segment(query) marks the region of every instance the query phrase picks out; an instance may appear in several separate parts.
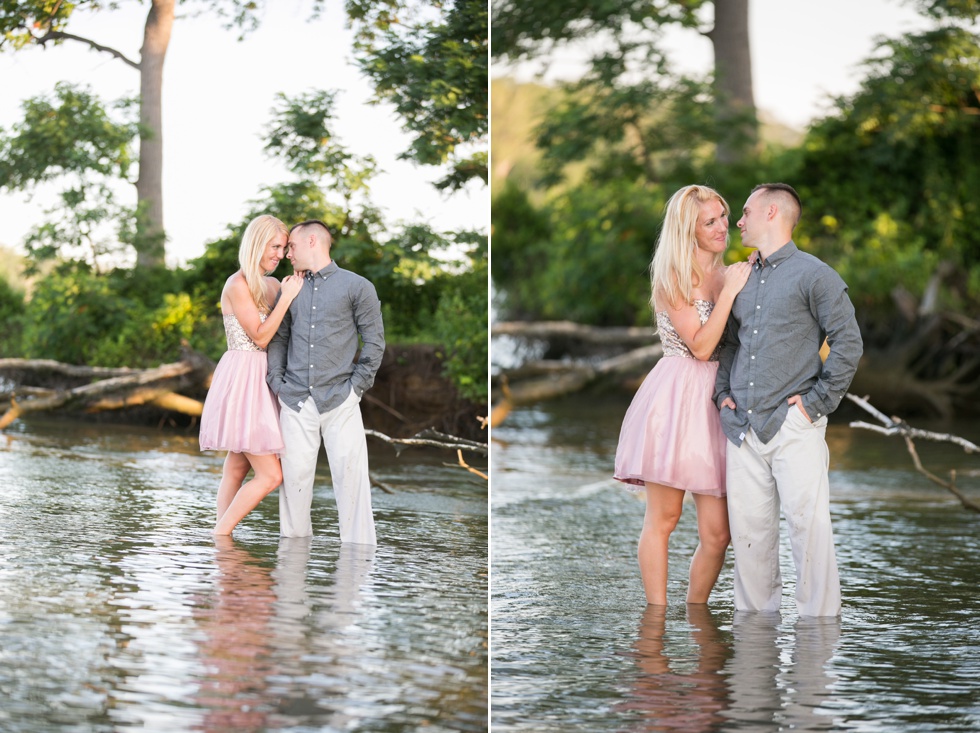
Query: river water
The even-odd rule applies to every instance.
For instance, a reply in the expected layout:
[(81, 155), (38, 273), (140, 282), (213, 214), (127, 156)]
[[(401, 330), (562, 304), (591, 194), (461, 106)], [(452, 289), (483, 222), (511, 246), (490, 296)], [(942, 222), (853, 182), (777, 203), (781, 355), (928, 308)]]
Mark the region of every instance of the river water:
[[(785, 532), (782, 545), (784, 604), (779, 614), (734, 614), (730, 556), (707, 609), (685, 606), (686, 568), (696, 543), (693, 504), (688, 503), (672, 540), (667, 611), (646, 607), (635, 557), (644, 504), (609, 478), (627, 398), (576, 397), (514, 411), (494, 433), (491, 506), (491, 702), (493, 731), (857, 731), (980, 731), (980, 517), (915, 472), (903, 442), (832, 421), (830, 428), (832, 510), (845, 604), (840, 620), (798, 618), (792, 598), (794, 571)], [(916, 442), (924, 464), (937, 472), (980, 467), (980, 458), (953, 446)], [(926, 429), (948, 428), (978, 444), (980, 424), (945, 425), (915, 424)], [(980, 478), (963, 479), (959, 485), (980, 501)]]
[(313, 539), (279, 539), (277, 495), (269, 496), (228, 539), (217, 541), (210, 534), (222, 455), (198, 453), (195, 434), (36, 420), (16, 423), (0, 435), (0, 731), (9, 732), (150, 730), (157, 731), (483, 731), (488, 727), (488, 530), (486, 481), (445, 464), (456, 457), (410, 449), (397, 459), (389, 446), (371, 444), (372, 475), (394, 490), (373, 495), (380, 546), (340, 545), (325, 459), (314, 496)]

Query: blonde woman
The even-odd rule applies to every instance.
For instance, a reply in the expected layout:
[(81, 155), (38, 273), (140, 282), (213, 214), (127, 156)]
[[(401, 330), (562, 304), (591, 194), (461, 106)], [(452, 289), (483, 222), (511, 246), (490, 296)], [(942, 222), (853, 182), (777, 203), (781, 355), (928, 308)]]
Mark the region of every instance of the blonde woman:
[[(269, 275), (285, 256), (288, 229), (281, 221), (270, 215), (261, 215), (250, 222), (244, 233), (239, 252), (240, 269), (226, 280), (220, 299), (228, 348), (216, 367), (204, 406), (199, 437), (201, 450), (228, 450), (217, 495), (217, 521), (213, 534), (229, 535), (237, 524), (267, 495), (281, 484), (282, 475), (279, 455), (284, 449), (279, 422), (279, 407), (266, 382), (268, 367), (266, 348), (279, 326), (288, 307), (303, 286), (301, 275), (288, 275), (281, 283)], [(243, 484), (250, 469), (254, 472), (252, 479)]]
[(693, 495), (697, 516), (699, 543), (691, 562), (687, 603), (706, 603), (721, 571), (730, 540), (725, 485), (725, 440), (717, 409), (712, 400), (718, 364), (718, 349), (735, 296), (747, 282), (751, 267), (747, 262), (724, 267), (722, 258), (728, 244), (730, 207), (714, 189), (696, 185), (681, 188), (670, 198), (651, 267), (651, 304), (665, 353), (641, 385), (624, 417), (615, 462), (615, 478), (646, 493), (645, 517), (637, 554), (648, 604), (667, 605), (668, 541), (681, 515), (685, 491)]

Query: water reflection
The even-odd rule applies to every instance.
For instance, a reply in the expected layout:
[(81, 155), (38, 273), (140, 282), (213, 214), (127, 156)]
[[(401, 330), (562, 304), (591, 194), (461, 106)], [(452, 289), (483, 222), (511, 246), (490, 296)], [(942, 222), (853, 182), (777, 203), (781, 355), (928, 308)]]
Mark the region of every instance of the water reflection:
[(694, 655), (684, 654), (671, 659), (667, 649), (667, 607), (649, 605), (642, 615), (635, 650), (637, 669), (640, 673), (634, 682), (627, 701), (619, 710), (643, 713), (627, 731), (677, 731), (685, 733), (699, 733), (714, 730), (726, 719), (722, 715), (730, 706), (730, 691), (723, 670), (732, 653), (731, 634), (722, 634), (719, 617), (705, 604), (688, 604), (687, 619), (691, 627), (689, 636), (695, 647)]
[(835, 725), (824, 707), (829, 699), (833, 677), (829, 664), (840, 638), (840, 620), (832, 617), (799, 617), (787, 635), (782, 628), (782, 618), (778, 612), (735, 612), (733, 624), (733, 655), (726, 669), (730, 681), (732, 705), (726, 717), (750, 727), (766, 730), (790, 729), (810, 731), (831, 730)]
[(207, 711), (197, 731), (259, 731), (291, 725), (315, 725), (342, 731), (358, 719), (348, 711), (344, 702), (365, 650), (358, 647), (358, 634), (347, 632), (359, 622), (362, 592), (372, 573), (376, 547), (342, 543), (332, 576), (311, 598), (308, 583), (312, 538), (280, 538), (274, 570), (262, 564), (260, 557), (230, 537), (215, 537), (215, 560), (218, 571), (213, 602), (196, 614), (203, 639), (200, 645), (200, 658), (205, 671), (195, 703)]
[(622, 730), (634, 732), (675, 731), (686, 733), (707, 733), (720, 730), (773, 731), (785, 730), (818, 731), (834, 729), (832, 688), (836, 677), (831, 662), (840, 640), (841, 624), (837, 618), (799, 618), (787, 627), (779, 613), (737, 612), (730, 627), (726, 626), (723, 616), (704, 605), (687, 605), (685, 630), (678, 619), (669, 618), (666, 606), (648, 606), (644, 611), (630, 656), (635, 660), (636, 668), (629, 672), (630, 689), (616, 711), (632, 722)]
[[(642, 522), (642, 507), (609, 479), (624, 403), (592, 395), (515, 410), (493, 436), (493, 729), (495, 733), (690, 730), (774, 732), (778, 730), (928, 733), (980, 731), (980, 626), (975, 623), (980, 572), (980, 518), (912, 470), (903, 447), (886, 438), (839, 424), (830, 426), (832, 506), (845, 603), (841, 620), (798, 618), (789, 591), (781, 615), (734, 618), (730, 561), (712, 595), (712, 625), (697, 624), (682, 605), (668, 605), (665, 619), (647, 611), (635, 566), (636, 538)], [(686, 584), (685, 567), (696, 542), (696, 525), (686, 511), (678, 528), (669, 583), (679, 598)], [(955, 456), (941, 446), (922, 445), (926, 465), (976, 465), (976, 456)], [(977, 442), (980, 423), (933, 426)], [(792, 584), (793, 560), (784, 536), (779, 560), (788, 585)], [(691, 702), (686, 712), (703, 718), (682, 717), (678, 700), (692, 701), (703, 694), (705, 708)]]
[(328, 730), (344, 730), (359, 719), (348, 703), (352, 682), (361, 673), (360, 663), (368, 653), (356, 631), (357, 624), (362, 620), (362, 597), (373, 570), (376, 550), (375, 546), (341, 543), (332, 577), (319, 590), (316, 598), (311, 598), (306, 580), (310, 558), (311, 538), (280, 538), (275, 575), (276, 614), (273, 639), (278, 667), (272, 690), (274, 697), (280, 700), (279, 713), (293, 725), (319, 725)]
[[(342, 545), (329, 536), (280, 541), (274, 502), (257, 508), (240, 534), (216, 541), (209, 532), (219, 461), (170, 443), (162, 432), (57, 424), (48, 428), (20, 425), (0, 441), (0, 595), (0, 730), (15, 733), (46, 731), (112, 731), (128, 728), (182, 731), (444, 730), (485, 731), (487, 707), (487, 527), (485, 486), (440, 461), (372, 462), (379, 476), (398, 487), (398, 494), (377, 496), (376, 520), (387, 541), (376, 549)], [(332, 499), (324, 489), (314, 502), (315, 522), (326, 527), (336, 523)]]
[(273, 605), (276, 597), (270, 570), (258, 564), (258, 559), (229, 536), (216, 537), (217, 594), (212, 607), (201, 609), (197, 616), (199, 625), (204, 637), (200, 647), (200, 659), (205, 671), (195, 702), (206, 711), (199, 731), (259, 731), (266, 728), (270, 711), (266, 703), (267, 676), (272, 672), (271, 662), (270, 623), (273, 617)]

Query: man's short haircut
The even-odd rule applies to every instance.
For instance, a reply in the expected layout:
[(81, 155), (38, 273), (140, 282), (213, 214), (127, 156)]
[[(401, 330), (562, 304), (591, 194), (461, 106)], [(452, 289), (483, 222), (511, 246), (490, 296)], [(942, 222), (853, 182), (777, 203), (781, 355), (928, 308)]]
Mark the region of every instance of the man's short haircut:
[(751, 193), (761, 190), (765, 191), (769, 194), (777, 194), (780, 192), (789, 195), (795, 203), (796, 207), (796, 218), (794, 225), (800, 221), (803, 209), (800, 197), (793, 187), (788, 184), (778, 183), (765, 183), (757, 185), (752, 189)]
[(294, 225), (290, 228), (289, 233), (291, 234), (296, 230), (310, 226), (317, 226), (322, 228), (327, 234), (331, 242), (333, 239), (333, 235), (329, 228), (322, 220), (313, 220), (307, 220)]

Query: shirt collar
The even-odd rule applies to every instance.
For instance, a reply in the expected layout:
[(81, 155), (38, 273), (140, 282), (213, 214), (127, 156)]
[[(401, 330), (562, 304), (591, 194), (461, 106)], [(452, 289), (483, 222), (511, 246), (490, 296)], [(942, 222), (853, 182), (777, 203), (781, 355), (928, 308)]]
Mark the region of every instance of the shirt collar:
[(791, 240), (782, 246), (765, 259), (764, 266), (769, 266), (774, 267), (788, 259), (799, 251), (794, 242)]
[(313, 280), (317, 278), (325, 279), (339, 268), (335, 260), (331, 260), (330, 264), (318, 271), (314, 272), (311, 271), (307, 273), (307, 279)]

